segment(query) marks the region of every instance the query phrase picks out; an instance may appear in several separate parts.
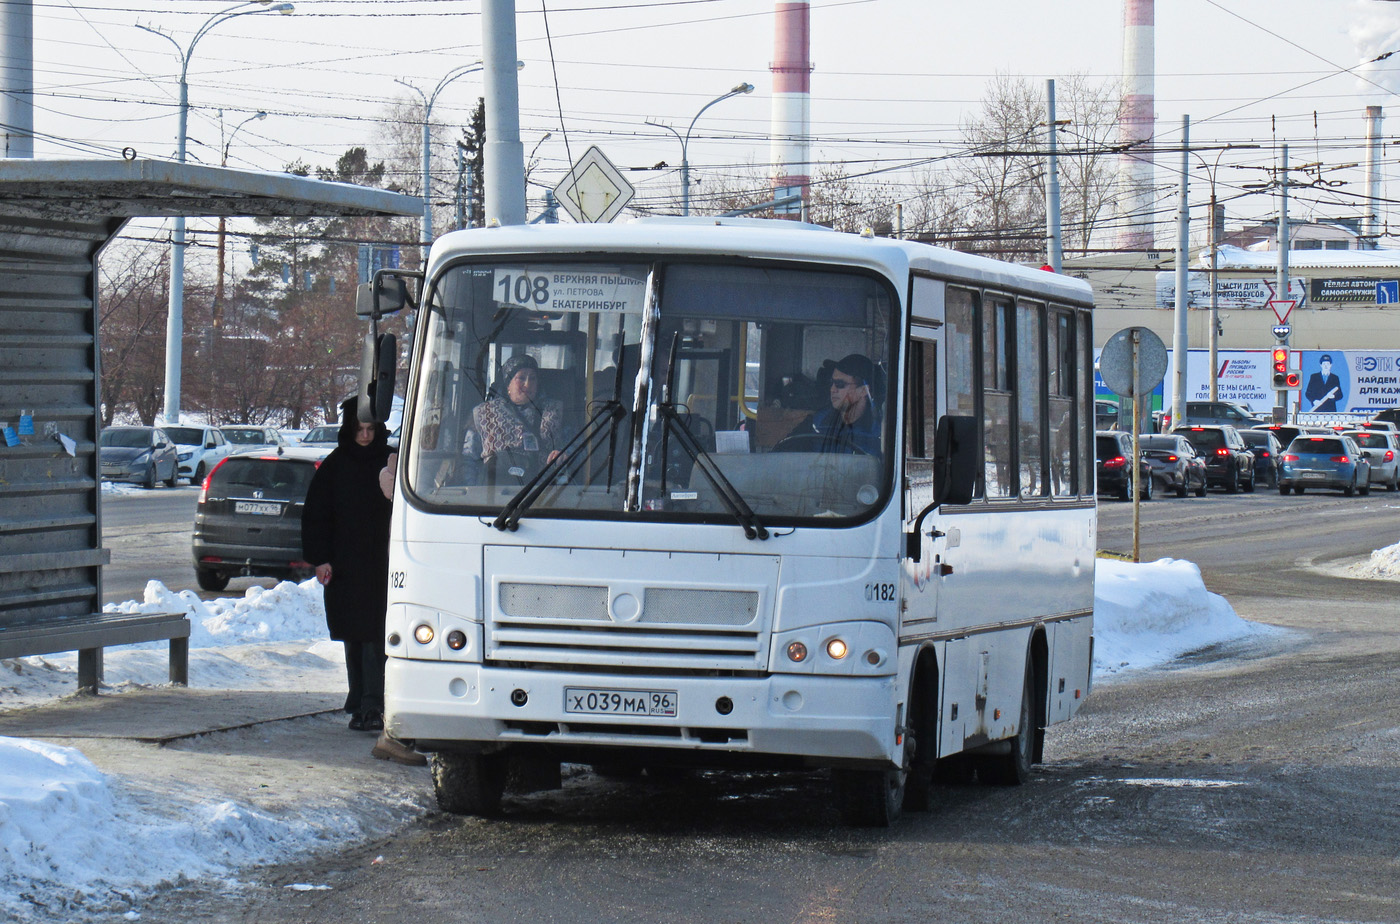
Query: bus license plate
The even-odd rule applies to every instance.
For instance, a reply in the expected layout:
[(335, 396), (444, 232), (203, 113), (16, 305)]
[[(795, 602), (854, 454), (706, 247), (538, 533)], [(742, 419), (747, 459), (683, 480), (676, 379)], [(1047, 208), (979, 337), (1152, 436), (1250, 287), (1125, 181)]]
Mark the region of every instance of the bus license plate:
[(236, 501), (234, 505), (234, 513), (239, 514), (251, 514), (279, 516), (282, 511), (282, 505), (278, 503), (245, 501)]
[(676, 691), (645, 690), (631, 690), (565, 687), (565, 713), (593, 715), (615, 715), (677, 717), (678, 695)]

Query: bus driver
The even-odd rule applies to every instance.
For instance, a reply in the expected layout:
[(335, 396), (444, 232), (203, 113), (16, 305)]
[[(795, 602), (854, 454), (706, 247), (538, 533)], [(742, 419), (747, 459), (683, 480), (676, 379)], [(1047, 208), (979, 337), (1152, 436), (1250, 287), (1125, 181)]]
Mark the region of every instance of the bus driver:
[(563, 415), (562, 402), (554, 399), (539, 399), (539, 378), (537, 361), (528, 354), (516, 353), (502, 363), (492, 394), (473, 411), (476, 435), (481, 445), (480, 456), (488, 465), (494, 460), (500, 465), (506, 465), (510, 474), (521, 477), (536, 470), (557, 455)]
[(877, 456), (881, 453), (882, 424), (878, 409), (884, 395), (883, 371), (864, 355), (852, 352), (835, 363), (829, 387), (830, 407), (814, 413), (810, 426), (820, 438), (820, 452), (859, 453)]

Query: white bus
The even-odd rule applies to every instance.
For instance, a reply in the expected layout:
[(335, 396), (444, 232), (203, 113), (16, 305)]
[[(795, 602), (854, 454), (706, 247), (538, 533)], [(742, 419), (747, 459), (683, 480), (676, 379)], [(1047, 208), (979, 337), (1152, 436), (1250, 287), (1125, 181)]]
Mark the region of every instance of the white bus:
[(484, 229), (447, 234), (433, 245), (418, 300), (386, 270), (359, 297), (364, 316), (416, 302), (418, 312), (392, 526), (385, 719), (388, 731), (430, 753), (438, 804), (450, 813), (497, 813), (508, 778), (557, 779), (561, 761), (627, 774), (676, 768), (828, 768), (844, 820), (879, 826), (928, 803), (930, 783), (941, 771), (1018, 784), (1041, 757), (1044, 727), (1071, 718), (1089, 690), (1096, 527), (1090, 289), (1082, 281), (909, 242), (845, 234), (790, 222), (704, 218)]

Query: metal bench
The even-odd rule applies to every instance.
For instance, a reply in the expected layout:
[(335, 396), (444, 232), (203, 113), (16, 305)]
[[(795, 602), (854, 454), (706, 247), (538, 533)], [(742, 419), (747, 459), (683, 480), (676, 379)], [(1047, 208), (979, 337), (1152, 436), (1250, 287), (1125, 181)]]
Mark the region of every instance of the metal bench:
[(80, 691), (96, 694), (103, 674), (103, 648), (152, 641), (169, 640), (169, 681), (175, 684), (188, 685), (188, 663), (190, 624), (185, 613), (144, 614), (101, 613), (0, 628), (0, 659), (73, 651), (78, 651), (78, 687)]

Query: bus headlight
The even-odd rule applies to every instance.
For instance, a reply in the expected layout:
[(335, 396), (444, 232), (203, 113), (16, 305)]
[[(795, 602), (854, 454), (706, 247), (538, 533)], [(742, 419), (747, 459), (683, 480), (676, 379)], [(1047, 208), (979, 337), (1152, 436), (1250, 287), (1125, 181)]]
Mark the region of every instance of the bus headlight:
[(480, 625), (463, 616), (445, 610), (408, 603), (391, 603), (387, 609), (385, 630), (386, 652), (390, 657), (465, 662), (479, 662), (483, 648), (483, 633)]
[(886, 624), (874, 620), (823, 624), (774, 632), (768, 669), (775, 673), (796, 673), (845, 676), (885, 676), (893, 673), (896, 665), (897, 646), (894, 630)]

